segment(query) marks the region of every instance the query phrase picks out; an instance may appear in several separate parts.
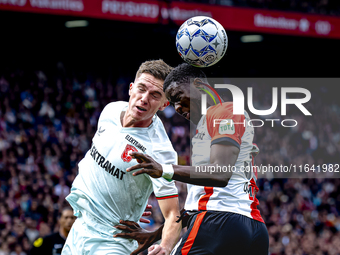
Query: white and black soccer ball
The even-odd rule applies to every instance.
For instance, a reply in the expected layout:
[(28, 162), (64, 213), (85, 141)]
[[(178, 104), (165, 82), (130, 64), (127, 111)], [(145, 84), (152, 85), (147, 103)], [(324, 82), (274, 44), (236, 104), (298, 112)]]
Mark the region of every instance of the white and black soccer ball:
[(176, 36), (176, 47), (179, 54), (186, 62), (196, 67), (208, 67), (217, 63), (224, 55), (227, 49), (228, 43), (228, 38), (226, 32), (221, 24), (212, 18), (203, 16), (197, 16), (192, 18), (191, 18), (184, 22), (179, 29)]

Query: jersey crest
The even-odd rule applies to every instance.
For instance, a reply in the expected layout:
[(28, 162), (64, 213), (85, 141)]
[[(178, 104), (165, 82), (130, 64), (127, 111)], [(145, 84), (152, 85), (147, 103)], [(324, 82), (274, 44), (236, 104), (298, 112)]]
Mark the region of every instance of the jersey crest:
[(129, 154), (128, 155), (129, 151), (138, 152), (138, 151), (134, 146), (127, 144), (121, 156), (122, 160), (125, 162), (129, 163), (132, 159), (132, 158)]

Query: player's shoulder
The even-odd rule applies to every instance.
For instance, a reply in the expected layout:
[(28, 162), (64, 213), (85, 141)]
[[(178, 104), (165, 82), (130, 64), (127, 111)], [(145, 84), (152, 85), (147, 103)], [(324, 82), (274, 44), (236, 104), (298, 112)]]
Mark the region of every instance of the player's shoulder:
[(61, 237), (59, 232), (55, 232), (51, 234), (44, 237), (43, 239), (46, 240), (53, 240), (63, 238)]
[(37, 238), (33, 243), (33, 247), (38, 248), (42, 246), (46, 237), (45, 238), (41, 237)]
[(124, 101), (117, 101), (115, 102), (111, 102), (106, 105), (103, 110), (103, 111), (106, 110), (104, 111), (110, 110), (114, 110), (116, 111), (121, 110), (127, 106), (128, 104), (128, 102)]
[(225, 102), (221, 104), (220, 103), (208, 108), (207, 112), (207, 116), (212, 116), (212, 115), (216, 116), (233, 115), (233, 102)]
[[(156, 133), (158, 134), (162, 134), (162, 138), (168, 138), (167, 134), (166, 136), (166, 131), (162, 121), (161, 120), (157, 115), (156, 113), (153, 118), (153, 122), (151, 130), (154, 132), (150, 132), (156, 134)], [(164, 135), (165, 133), (165, 137)]]
[(149, 132), (149, 137), (152, 144), (154, 156), (156, 156), (156, 154), (168, 154), (169, 157), (175, 157), (177, 160), (177, 155), (174, 149), (170, 140), (163, 124), (163, 123), (160, 118), (156, 115), (156, 116), (153, 121), (153, 125)]
[(155, 117), (153, 121), (153, 125), (152, 130), (150, 133), (150, 139), (153, 139), (153, 142), (156, 143), (161, 143), (171, 144), (170, 140), (168, 136), (165, 128), (162, 121), (161, 120), (156, 114)]
[(43, 237), (39, 237), (33, 242), (33, 246), (36, 248), (38, 248), (42, 246), (43, 245), (45, 246), (50, 244), (54, 242), (54, 240), (61, 238), (59, 233), (58, 232), (54, 232), (56, 233), (53, 233)]
[(110, 120), (119, 119), (121, 111), (128, 106), (128, 102), (122, 101), (118, 101), (116, 102), (112, 102), (107, 104), (102, 111), (100, 115), (100, 121), (110, 119)]
[(228, 119), (232, 119), (234, 118), (233, 111), (233, 102), (225, 102), (221, 104), (219, 103), (215, 105), (208, 108), (206, 115), (207, 124), (211, 126), (212, 125), (217, 121), (218, 122), (221, 120)]

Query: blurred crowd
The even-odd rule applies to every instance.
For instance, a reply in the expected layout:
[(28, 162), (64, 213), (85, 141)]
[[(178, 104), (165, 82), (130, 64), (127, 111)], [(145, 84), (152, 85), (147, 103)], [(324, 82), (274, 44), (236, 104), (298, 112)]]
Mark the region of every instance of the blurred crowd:
[[(89, 148), (95, 131), (99, 115), (104, 106), (111, 101), (128, 100), (128, 84), (133, 80), (133, 76), (121, 76), (115, 79), (90, 75), (79, 75), (66, 70), (61, 62), (52, 70), (7, 70), (0, 74), (0, 255), (29, 255), (34, 240), (58, 230), (57, 215), (66, 203), (64, 198), (69, 194), (72, 181), (77, 174), (77, 165)], [(308, 179), (304, 178), (286, 179), (276, 179), (269, 176), (258, 180), (259, 191), (257, 196), (260, 201), (260, 211), (267, 225), (270, 237), (270, 254), (300, 254), (331, 255), (340, 254), (340, 179)], [(257, 164), (322, 164), (339, 163), (340, 149), (340, 108), (335, 94), (320, 86), (311, 88), (313, 100), (306, 106), (313, 114), (313, 118), (302, 117), (298, 109), (290, 108), (287, 115), (297, 118), (300, 124), (295, 128), (283, 128), (277, 125), (273, 128), (269, 125), (255, 129), (255, 141), (259, 146), (261, 151), (256, 160)], [(175, 113), (173, 108), (169, 107), (159, 114), (178, 154), (180, 164), (190, 164), (190, 125), (186, 120)], [(148, 201), (154, 206), (150, 224), (142, 224), (149, 229), (153, 229), (162, 224), (163, 219), (153, 194)], [(260, 102), (265, 106), (271, 104), (271, 98), (259, 84), (258, 90), (254, 90), (255, 105)], [(186, 185), (177, 182), (181, 207), (183, 207), (186, 195)]]
[(261, 8), (272, 10), (291, 11), (308, 13), (315, 14), (327, 15), (338, 16), (340, 15), (340, 5), (339, 1), (335, 0), (281, 0), (183, 0), (189, 2), (196, 2), (208, 4), (216, 4), (221, 5), (242, 7)]

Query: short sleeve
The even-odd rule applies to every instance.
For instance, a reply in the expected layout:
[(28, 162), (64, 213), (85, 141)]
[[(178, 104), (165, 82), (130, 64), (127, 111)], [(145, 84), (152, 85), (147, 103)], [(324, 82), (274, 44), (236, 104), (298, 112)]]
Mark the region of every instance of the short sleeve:
[(161, 177), (162, 178), (151, 178), (153, 186), (154, 193), (156, 197), (158, 200), (176, 197), (178, 197), (178, 191), (174, 181), (170, 181), (170, 182), (165, 179)]
[[(151, 181), (152, 181), (153, 189), (155, 195), (157, 199), (165, 199), (174, 197), (178, 197), (178, 191), (174, 181), (169, 181), (163, 178), (164, 177), (158, 178), (154, 178), (150, 177)], [(165, 164), (172, 164), (177, 165), (177, 153), (171, 148), (166, 149), (166, 147), (154, 153), (154, 157), (153, 157), (158, 163)]]
[(241, 143), (241, 139), (245, 131), (245, 115), (233, 115), (233, 105), (230, 101), (221, 105), (220, 104), (212, 107), (208, 109), (206, 117), (207, 123), (207, 127), (209, 134), (211, 137), (211, 145), (216, 144), (228, 144), (233, 145), (239, 148)]

